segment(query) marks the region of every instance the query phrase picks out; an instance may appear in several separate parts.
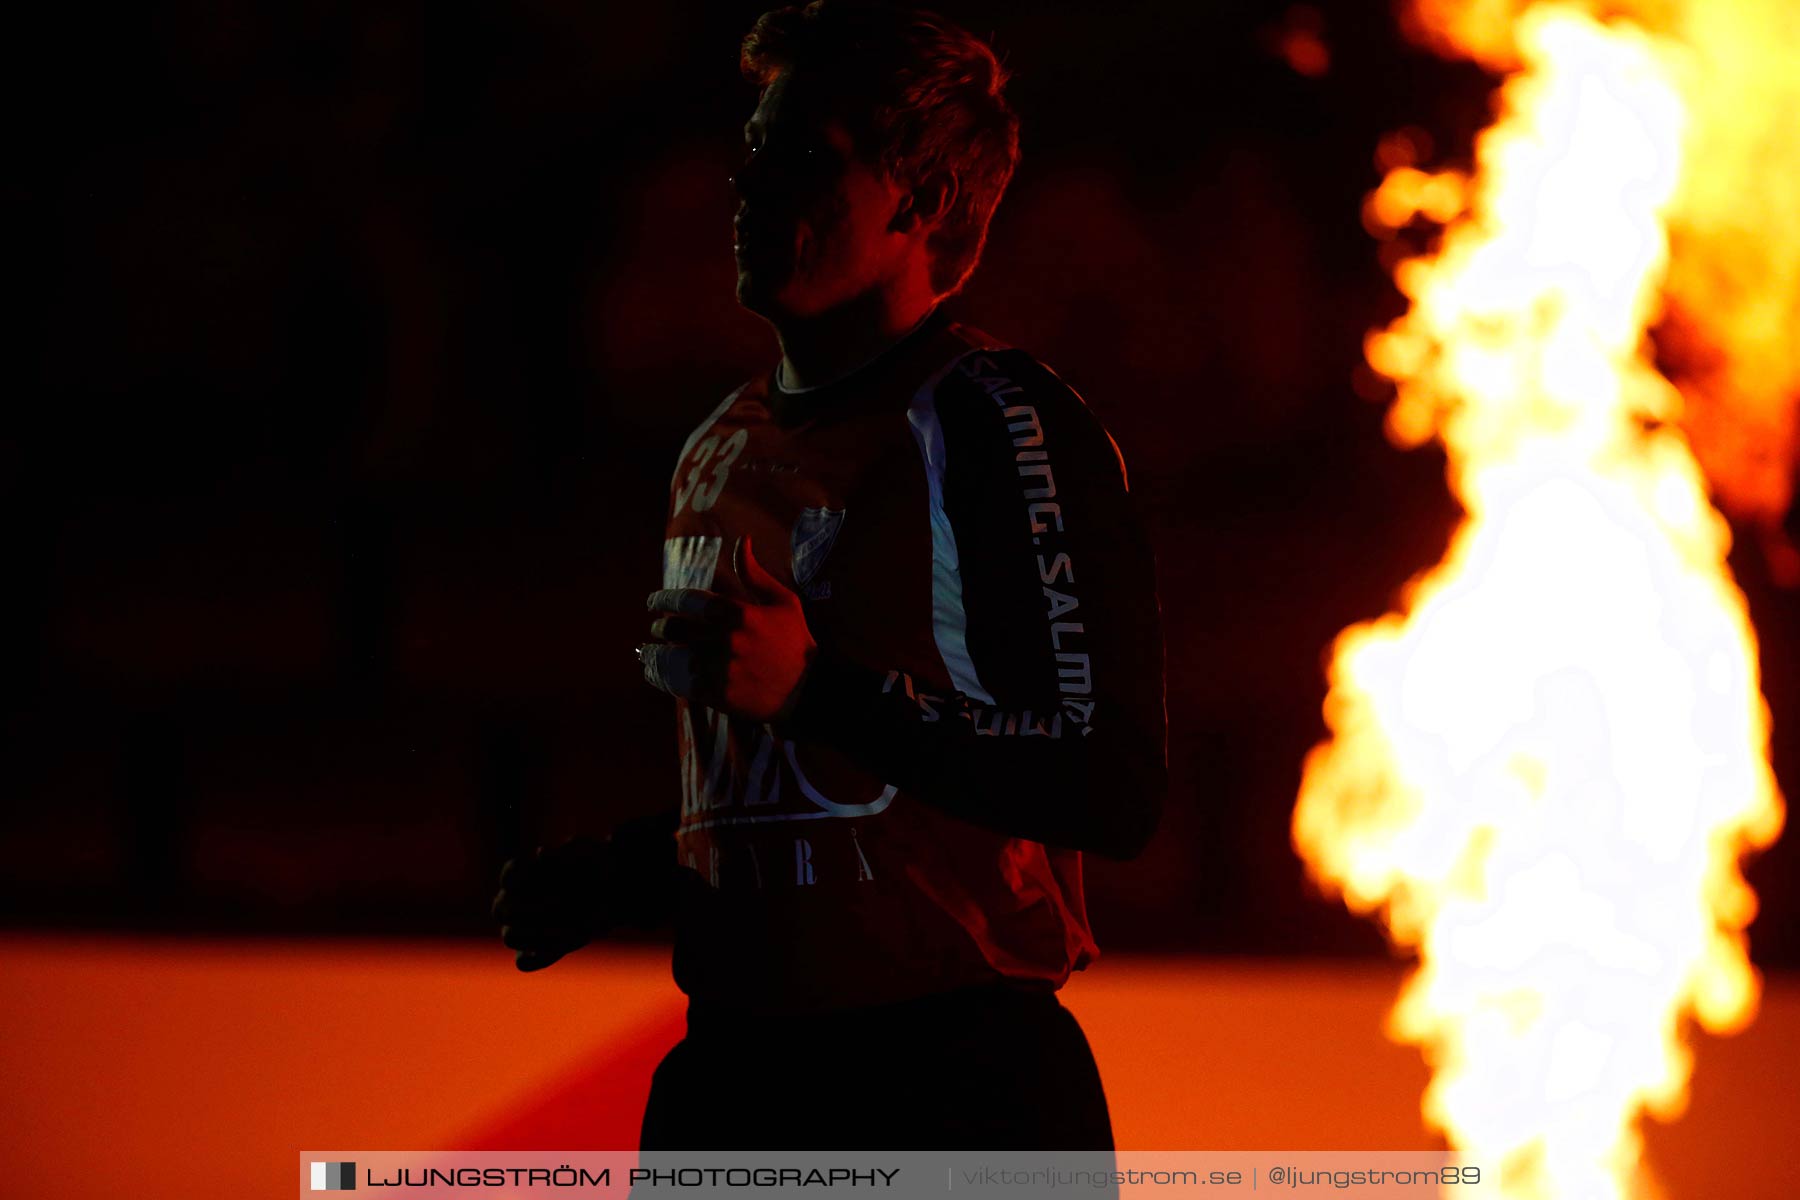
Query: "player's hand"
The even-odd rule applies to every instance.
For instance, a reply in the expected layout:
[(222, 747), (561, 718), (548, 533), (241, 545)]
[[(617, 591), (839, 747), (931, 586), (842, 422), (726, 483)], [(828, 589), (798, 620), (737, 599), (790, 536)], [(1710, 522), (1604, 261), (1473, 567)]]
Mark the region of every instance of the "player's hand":
[(748, 592), (740, 597), (697, 588), (667, 589), (650, 593), (647, 606), (659, 615), (651, 624), (651, 635), (664, 641), (639, 645), (646, 681), (666, 692), (757, 721), (776, 721), (790, 714), (816, 649), (798, 594), (767, 572), (756, 559), (748, 535), (740, 540), (736, 573)]
[(545, 968), (607, 930), (618, 920), (610, 902), (609, 876), (614, 870), (609, 846), (591, 838), (577, 837), (549, 849), (542, 847), (505, 863), (490, 912), (501, 925), (502, 944), (516, 951), (516, 965), (521, 972)]

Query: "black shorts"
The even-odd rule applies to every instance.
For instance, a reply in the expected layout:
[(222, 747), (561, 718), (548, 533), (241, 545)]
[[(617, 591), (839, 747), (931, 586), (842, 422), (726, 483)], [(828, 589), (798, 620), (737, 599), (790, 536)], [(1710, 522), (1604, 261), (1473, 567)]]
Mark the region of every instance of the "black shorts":
[(1113, 1150), (1111, 1122), (1097, 1066), (1081, 1027), (1053, 993), (990, 985), (886, 1005), (803, 1016), (714, 1019), (690, 1006), (687, 1036), (669, 1051), (655, 1072), (639, 1143), (647, 1150)]

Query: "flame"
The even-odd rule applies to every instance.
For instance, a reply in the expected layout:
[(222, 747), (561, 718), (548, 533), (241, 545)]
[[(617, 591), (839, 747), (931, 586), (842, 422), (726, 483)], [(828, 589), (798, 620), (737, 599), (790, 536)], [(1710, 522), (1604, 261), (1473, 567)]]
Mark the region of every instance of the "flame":
[[(1800, 554), (1775, 536), (1793, 500), (1796, 466), (1800, 461), (1800, 347), (1792, 333), (1800, 324), (1800, 210), (1790, 191), (1800, 175), (1800, 54), (1800, 7), (1787, 0), (1613, 0), (1604, 11), (1655, 31), (1689, 116), (1683, 153), (1689, 162), (1665, 215), (1677, 249), (1662, 285), (1671, 318), (1657, 331), (1686, 405), (1681, 422), (1721, 504), (1762, 531), (1778, 576), (1791, 586), (1800, 584)], [(1404, 14), (1411, 36), (1447, 54), (1467, 56), (1496, 70), (1515, 71), (1524, 61), (1521, 12), (1576, 10), (1519, 0), (1416, 0)]]
[[(1316, 880), (1421, 958), (1390, 1017), (1389, 1036), (1420, 1047), (1434, 1070), (1422, 1113), (1454, 1145), (1501, 1167), (1506, 1197), (1614, 1197), (1655, 1193), (1642, 1161), (1638, 1116), (1679, 1117), (1692, 1064), (1685, 1025), (1729, 1033), (1753, 1020), (1761, 986), (1743, 935), (1757, 910), (1739, 860), (1779, 835), (1785, 810), (1768, 762), (1769, 718), (1760, 690), (1755, 631), (1726, 563), (1731, 530), (1713, 505), (1696, 444), (1709, 445), (1713, 484), (1755, 516), (1786, 506), (1772, 463), (1791, 452), (1800, 358), (1775, 335), (1779, 314), (1800, 313), (1800, 235), (1762, 248), (1784, 262), (1762, 273), (1743, 265), (1744, 228), (1792, 193), (1764, 181), (1768, 200), (1742, 201), (1723, 177), (1750, 164), (1750, 136), (1711, 123), (1773, 124), (1732, 110), (1749, 84), (1710, 93), (1728, 48), (1758, 63), (1745, 77), (1800, 76), (1799, 40), (1767, 39), (1743, 14), (1775, 3), (1712, 4), (1706, 19), (1734, 24), (1702, 33), (1700, 6), (1664, 1), (1603, 22), (1572, 5), (1424, 0), (1412, 13), (1424, 35), (1505, 71), (1497, 120), (1478, 138), (1473, 174), (1422, 171), (1384, 142), (1387, 175), (1364, 209), (1367, 226), (1386, 237), (1418, 220), (1445, 226), (1436, 251), (1395, 265), (1409, 312), (1366, 340), (1367, 363), (1398, 386), (1387, 429), (1397, 444), (1444, 443), (1451, 486), (1467, 513), (1441, 563), (1407, 584), (1399, 611), (1344, 631), (1334, 645), (1325, 715), (1333, 736), (1307, 756), (1292, 836)], [(1648, 331), (1706, 348), (1707, 369), (1673, 382), (1657, 369)], [(1779, 159), (1788, 181), (1800, 180), (1798, 153)], [(1784, 212), (1771, 225), (1784, 239), (1797, 217)]]

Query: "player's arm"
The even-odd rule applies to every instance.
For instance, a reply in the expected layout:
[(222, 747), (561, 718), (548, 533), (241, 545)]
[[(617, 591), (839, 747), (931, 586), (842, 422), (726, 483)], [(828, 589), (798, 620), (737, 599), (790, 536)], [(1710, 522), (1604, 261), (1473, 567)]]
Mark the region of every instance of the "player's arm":
[(902, 672), (850, 660), (822, 645), (814, 655), (791, 714), (775, 726), (783, 736), (833, 745), (902, 790), (968, 821), (1010, 835), (1125, 860), (1141, 852), (1157, 825), (1168, 787), (1163, 643), (1152, 552), (1127, 487), (1123, 463), (1103, 427), (1074, 393), (1028, 355), (1005, 351), (967, 361), (971, 371), (952, 374), (933, 409), (915, 415), (914, 423), (937, 478), (934, 622), (939, 646), (958, 686), (951, 696), (936, 695)]

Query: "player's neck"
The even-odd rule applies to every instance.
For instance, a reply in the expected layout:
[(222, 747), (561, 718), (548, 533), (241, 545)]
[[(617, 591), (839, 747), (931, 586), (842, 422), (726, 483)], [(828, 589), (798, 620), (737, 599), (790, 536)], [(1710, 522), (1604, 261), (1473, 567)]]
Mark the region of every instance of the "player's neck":
[(810, 317), (784, 320), (776, 329), (784, 355), (776, 376), (779, 385), (788, 390), (814, 388), (833, 382), (857, 371), (916, 328), (934, 308), (938, 299), (927, 291), (883, 292), (876, 290), (845, 304)]

